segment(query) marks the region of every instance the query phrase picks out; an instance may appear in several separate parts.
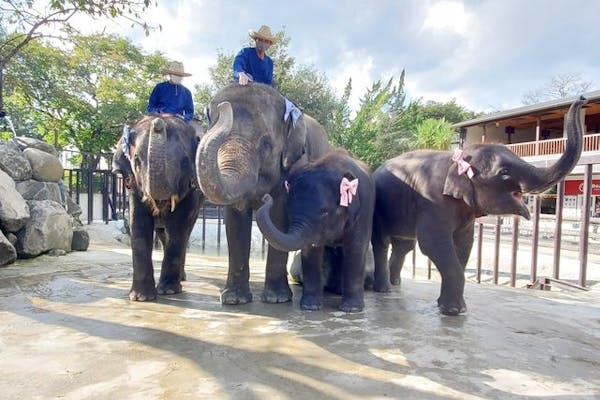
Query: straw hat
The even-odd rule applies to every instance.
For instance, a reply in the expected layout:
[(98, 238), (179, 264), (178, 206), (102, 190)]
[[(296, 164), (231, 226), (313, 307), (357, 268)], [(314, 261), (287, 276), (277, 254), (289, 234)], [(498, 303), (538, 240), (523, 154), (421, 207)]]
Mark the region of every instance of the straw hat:
[(250, 30), (249, 33), (250, 37), (254, 39), (261, 39), (265, 40), (270, 41), (274, 44), (277, 40), (277, 37), (272, 35), (270, 27), (266, 25), (262, 25), (258, 31)]
[(184, 77), (191, 76), (191, 74), (184, 71), (184, 67), (182, 62), (176, 61), (172, 61), (167, 68), (162, 71), (165, 74), (170, 74), (179, 76)]

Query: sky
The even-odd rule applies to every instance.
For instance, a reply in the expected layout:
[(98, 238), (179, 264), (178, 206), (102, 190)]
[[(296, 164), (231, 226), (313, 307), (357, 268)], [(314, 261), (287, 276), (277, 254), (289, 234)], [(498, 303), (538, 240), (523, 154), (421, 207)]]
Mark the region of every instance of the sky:
[(115, 25), (106, 28), (108, 32), (127, 36), (146, 52), (161, 51), (169, 58), (182, 61), (192, 76), (184, 79), (184, 84), (192, 89), (194, 84), (210, 82), (208, 69), (216, 64), (216, 54), (220, 50), (227, 54), (235, 54), (246, 43), (249, 31), (266, 24), (274, 31), (284, 30), (290, 39), (288, 52), (298, 64), (311, 65), (325, 74), (332, 87), (340, 97), (348, 79), (352, 77), (353, 89), (350, 105), (356, 109), (360, 98), (374, 81), (399, 77), (402, 70), (406, 70), (405, 87), (409, 98), (446, 102), (456, 98), (457, 103), (475, 111), (500, 111), (522, 106), (523, 94), (546, 84), (552, 77), (561, 74), (578, 74), (583, 81), (591, 83), (590, 91), (600, 89), (600, 30), (598, 26), (600, 2), (593, 0), (373, 0), (369, 2), (352, 0), (308, 0), (288, 1), (244, 0), (158, 0), (158, 7), (151, 7), (144, 18), (152, 25), (161, 24), (162, 28), (146, 37), (140, 29), (130, 28), (129, 24)]

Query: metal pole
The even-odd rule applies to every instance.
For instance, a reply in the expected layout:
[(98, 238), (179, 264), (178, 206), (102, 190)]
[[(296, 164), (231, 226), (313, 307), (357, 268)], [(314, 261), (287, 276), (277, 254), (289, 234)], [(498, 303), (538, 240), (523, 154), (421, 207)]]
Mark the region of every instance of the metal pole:
[(586, 284), (586, 277), (588, 253), (589, 228), (590, 220), (591, 202), (592, 180), (592, 164), (585, 165), (584, 180), (583, 203), (582, 213), (580, 227), (579, 249), (580, 253), (580, 262), (579, 285), (585, 288)]
[(539, 195), (535, 195), (533, 203), (534, 213), (533, 212), (532, 230), (533, 230), (532, 234), (531, 257), (531, 267), (530, 280), (533, 284), (537, 279), (537, 264), (538, 256), (539, 234), (539, 223), (540, 215), (541, 203)]
[(88, 167), (87, 173), (88, 181), (88, 191), (87, 189), (88, 199), (87, 205), (88, 207), (88, 224), (91, 224), (93, 220), (93, 173), (92, 169)]
[(563, 179), (557, 184), (556, 212), (555, 228), (554, 237), (553, 262), (553, 279), (559, 279), (560, 271), (560, 255), (561, 251), (562, 229), (563, 218), (564, 196), (564, 192), (565, 184)]
[(511, 287), (516, 287), (516, 278), (517, 272), (516, 272), (518, 249), (519, 223), (519, 216), (513, 216), (512, 244), (511, 262), (510, 273), (510, 283)]
[(482, 255), (483, 233), (483, 225), (482, 223), (478, 223), (478, 231), (477, 254), (476, 275), (476, 279), (477, 283), (481, 283), (481, 277)]
[(494, 255), (493, 274), (493, 280), (494, 284), (498, 284), (499, 266), (500, 241), (501, 227), (501, 217), (498, 216), (496, 219), (495, 230), (495, 239), (494, 243), (495, 243), (494, 249), (495, 251)]

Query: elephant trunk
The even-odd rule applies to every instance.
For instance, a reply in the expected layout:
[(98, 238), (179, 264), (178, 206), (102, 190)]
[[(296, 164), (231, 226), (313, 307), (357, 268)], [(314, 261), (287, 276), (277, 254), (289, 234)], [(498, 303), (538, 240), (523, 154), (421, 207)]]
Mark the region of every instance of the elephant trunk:
[(581, 118), (581, 109), (588, 102), (582, 96), (571, 105), (566, 117), (567, 119), (566, 125), (567, 137), (566, 147), (564, 152), (558, 161), (551, 166), (546, 168), (534, 168), (534, 171), (524, 183), (523, 188), (523, 192), (536, 193), (540, 193), (546, 190), (568, 175), (577, 164), (581, 154), (583, 145), (583, 130)]
[(199, 184), (207, 199), (213, 203), (225, 205), (234, 203), (242, 199), (247, 192), (256, 186), (258, 178), (256, 171), (256, 167), (259, 163), (254, 154), (251, 143), (242, 136), (233, 134), (233, 111), (230, 102), (222, 102), (217, 106), (218, 114), (218, 121), (206, 134), (201, 140), (196, 157), (196, 166)]
[(148, 191), (147, 195), (155, 201), (166, 200), (170, 198), (171, 194), (176, 192), (171, 187), (173, 179), (167, 179), (167, 165), (168, 163), (166, 151), (167, 134), (166, 129), (166, 124), (164, 120), (160, 118), (156, 118), (151, 122), (148, 146), (148, 164), (149, 168), (148, 173)]
[(263, 198), (264, 203), (256, 212), (256, 221), (259, 228), (271, 246), (279, 250), (288, 252), (298, 250), (308, 245), (308, 243), (303, 234), (301, 229), (290, 229), (290, 232), (284, 233), (275, 226), (270, 216), (270, 212), (273, 205), (273, 198), (267, 193)]

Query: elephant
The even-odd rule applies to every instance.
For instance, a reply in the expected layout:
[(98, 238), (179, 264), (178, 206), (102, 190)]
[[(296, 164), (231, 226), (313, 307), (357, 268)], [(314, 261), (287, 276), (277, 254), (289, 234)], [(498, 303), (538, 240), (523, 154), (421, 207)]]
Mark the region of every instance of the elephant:
[[(128, 193), (133, 270), (133, 280), (129, 295), (131, 301), (148, 301), (155, 300), (158, 294), (173, 294), (182, 292), (181, 281), (185, 279), (184, 267), (188, 241), (192, 230), (198, 216), (204, 197), (198, 186), (195, 170), (195, 158), (198, 142), (195, 128), (177, 115), (165, 114), (151, 114), (142, 117), (129, 128), (124, 130), (124, 134), (118, 144), (113, 160), (113, 173), (122, 173)], [(155, 230), (163, 245), (164, 252), (159, 281), (156, 288), (152, 262), (153, 239)]]
[[(374, 290), (381, 292), (390, 291), (391, 285), (400, 285), (400, 274), (405, 256), (414, 247), (417, 240), (422, 252), (435, 264), (441, 275), (441, 288), (438, 304), (441, 314), (456, 315), (466, 312), (466, 304), (463, 297), (465, 281), (464, 270), (472, 249), (475, 218), (490, 214), (495, 215), (512, 214), (530, 218), (530, 213), (522, 198), (523, 193), (542, 193), (568, 175), (577, 163), (582, 150), (583, 134), (580, 117), (581, 109), (587, 100), (581, 98), (572, 104), (567, 114), (567, 141), (565, 151), (554, 164), (546, 168), (538, 168), (522, 160), (502, 144), (472, 144), (454, 154), (448, 151), (419, 150), (406, 153), (386, 161), (373, 174), (376, 190), (376, 203), (373, 221), (372, 243), (375, 275)], [(388, 249), (391, 242), (392, 252), (388, 262)]]
[(341, 279), (342, 302), (339, 309), (346, 312), (355, 312), (362, 311), (364, 307), (364, 290), (365, 260), (371, 237), (373, 211), (375, 202), (375, 191), (369, 168), (361, 162), (354, 159), (342, 150), (334, 150), (323, 157), (292, 172), (287, 181), (288, 195), (287, 200), (288, 228), (287, 232), (283, 232), (276, 227), (271, 218), (270, 214), (273, 204), (271, 196), (265, 195), (265, 204), (256, 212), (256, 222), (265, 237), (272, 246), (283, 251), (293, 251), (301, 249), (303, 284), (303, 292), (299, 307), (305, 310), (317, 310), (322, 308), (323, 291), (322, 268), (326, 247), (335, 248), (336, 252), (329, 252), (328, 257), (331, 267)]
[[(207, 200), (214, 204), (225, 205), (225, 221), (229, 263), (227, 282), (221, 293), (221, 304), (241, 304), (253, 301), (249, 285), (249, 259), (253, 211), (262, 205), (262, 197), (269, 192), (274, 203), (271, 215), (275, 224), (281, 229), (287, 229), (284, 182), (291, 168), (317, 159), (330, 148), (325, 130), (315, 119), (293, 107), (275, 88), (259, 83), (245, 86), (234, 84), (225, 87), (215, 94), (208, 107), (209, 126), (198, 147), (196, 163), (199, 185)], [(288, 284), (286, 266), (288, 253), (268, 246), (265, 279), (262, 300), (269, 303), (286, 302), (292, 300), (292, 293)]]

